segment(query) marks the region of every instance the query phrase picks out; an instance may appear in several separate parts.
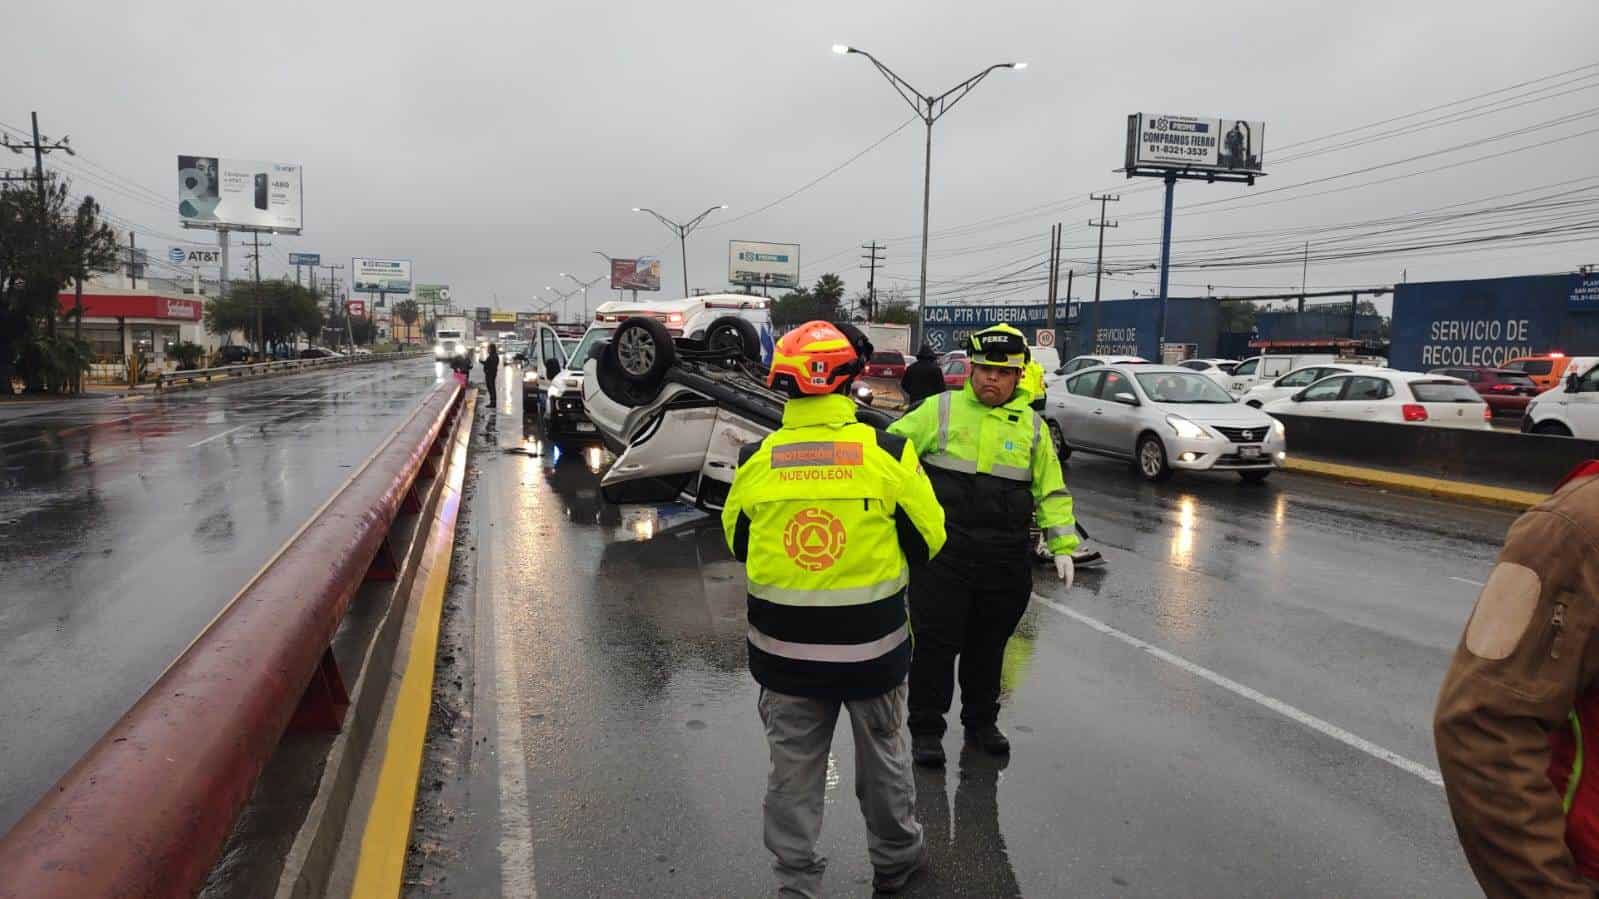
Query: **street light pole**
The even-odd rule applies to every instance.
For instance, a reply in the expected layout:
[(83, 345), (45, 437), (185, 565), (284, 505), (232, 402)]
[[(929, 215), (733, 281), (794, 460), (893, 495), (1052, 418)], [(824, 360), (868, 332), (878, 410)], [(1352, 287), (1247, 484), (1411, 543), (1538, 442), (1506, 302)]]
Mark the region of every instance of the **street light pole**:
[(686, 236), (702, 223), (712, 212), (729, 208), (724, 204), (711, 207), (686, 223), (678, 223), (649, 208), (634, 207), (633, 212), (645, 212), (650, 214), (671, 230), (675, 232), (679, 238), (683, 269), (683, 295), (686, 299), (689, 295), (686, 256)]
[(561, 272), (560, 274), (579, 285), (583, 293), (584, 313), (585, 320), (587, 320), (589, 314), (588, 309), (588, 291), (591, 286), (608, 277), (604, 276), (597, 277), (586, 282), (569, 273)]
[[(613, 258), (602, 252), (597, 250), (592, 252), (606, 260), (608, 272), (612, 270)], [(620, 286), (615, 287), (618, 301), (622, 298), (622, 290)]]
[(837, 43), (832, 49), (839, 55), (859, 54), (868, 59), (924, 122), (926, 127), (924, 170), (924, 188), (922, 246), (918, 317), (919, 330), (925, 333), (925, 313), (927, 298), (927, 272), (929, 239), (931, 144), (933, 124), (952, 108), (994, 70), (1003, 68), (1021, 70), (1027, 67), (1027, 62), (1004, 63), (991, 65), (940, 95), (924, 95), (867, 51)]

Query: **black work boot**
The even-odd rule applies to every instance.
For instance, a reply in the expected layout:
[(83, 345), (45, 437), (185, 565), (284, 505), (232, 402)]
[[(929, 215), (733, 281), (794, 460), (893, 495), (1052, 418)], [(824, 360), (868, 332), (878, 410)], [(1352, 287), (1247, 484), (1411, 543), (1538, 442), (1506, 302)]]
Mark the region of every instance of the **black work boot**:
[(941, 738), (937, 736), (926, 734), (917, 735), (913, 734), (912, 756), (915, 764), (932, 768), (941, 768), (945, 765), (946, 757)]
[(1004, 733), (994, 724), (971, 728), (966, 728), (965, 733), (967, 741), (977, 746), (990, 755), (1003, 756), (1010, 754), (1010, 742)]

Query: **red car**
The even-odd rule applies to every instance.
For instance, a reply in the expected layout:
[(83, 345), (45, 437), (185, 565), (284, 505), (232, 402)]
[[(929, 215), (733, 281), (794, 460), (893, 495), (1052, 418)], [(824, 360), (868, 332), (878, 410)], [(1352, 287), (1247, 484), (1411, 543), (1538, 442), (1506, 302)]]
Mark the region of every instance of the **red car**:
[(872, 355), (865, 368), (863, 376), (870, 378), (884, 378), (891, 379), (896, 382), (904, 376), (907, 365), (904, 355), (896, 351), (876, 351)]
[(1460, 378), (1468, 382), (1487, 403), (1493, 415), (1522, 415), (1530, 402), (1541, 391), (1533, 379), (1525, 372), (1485, 367), (1468, 368), (1443, 368), (1431, 370), (1428, 374), (1437, 374)]
[(947, 359), (942, 366), (944, 383), (947, 389), (957, 390), (963, 387), (970, 374), (972, 363), (963, 354), (959, 357)]

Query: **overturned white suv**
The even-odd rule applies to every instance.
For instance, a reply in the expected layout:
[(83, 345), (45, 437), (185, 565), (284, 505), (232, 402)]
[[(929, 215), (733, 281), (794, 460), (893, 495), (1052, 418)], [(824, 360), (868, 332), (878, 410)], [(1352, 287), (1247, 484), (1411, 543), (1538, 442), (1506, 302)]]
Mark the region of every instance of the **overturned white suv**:
[[(767, 388), (761, 336), (750, 322), (735, 316), (721, 316), (706, 329), (703, 339), (674, 338), (660, 322), (651, 318), (630, 318), (620, 323), (609, 341), (595, 346), (583, 364), (584, 405), (602, 440), (618, 456), (600, 482), (607, 500), (618, 503), (686, 501), (708, 511), (720, 510), (730, 489), (741, 446), (758, 441), (780, 426), (786, 397)], [(896, 416), (858, 402), (857, 420), (884, 429)], [(1084, 540), (1073, 560), (1080, 566), (1103, 562), (1099, 553), (1088, 546), (1085, 533), (1078, 527)], [(848, 324), (840, 326), (855, 339), (860, 333)]]

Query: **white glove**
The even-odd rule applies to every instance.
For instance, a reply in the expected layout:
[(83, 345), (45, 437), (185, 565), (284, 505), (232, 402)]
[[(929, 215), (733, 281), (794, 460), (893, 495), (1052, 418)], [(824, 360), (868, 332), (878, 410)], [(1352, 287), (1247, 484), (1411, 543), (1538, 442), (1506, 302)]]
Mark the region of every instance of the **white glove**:
[(1062, 554), (1054, 556), (1054, 564), (1059, 579), (1064, 582), (1067, 589), (1071, 589), (1074, 583), (1075, 569), (1074, 563), (1070, 554)]

